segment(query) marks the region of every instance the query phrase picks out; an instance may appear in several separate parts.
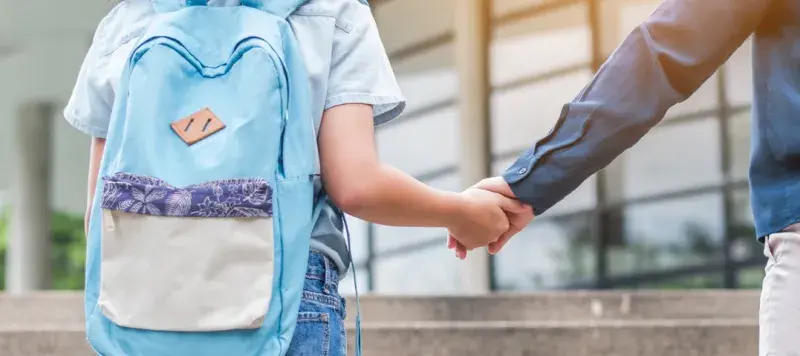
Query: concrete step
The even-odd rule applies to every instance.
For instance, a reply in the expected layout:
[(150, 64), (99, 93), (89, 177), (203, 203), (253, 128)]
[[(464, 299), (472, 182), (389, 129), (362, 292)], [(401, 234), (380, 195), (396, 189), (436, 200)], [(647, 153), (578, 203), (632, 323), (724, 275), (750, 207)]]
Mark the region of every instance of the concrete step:
[[(710, 320), (650, 320), (571, 322), (446, 322), (412, 323), (365, 323), (363, 327), (364, 354), (371, 356), (389, 355), (396, 356), (548, 356), (558, 355), (581, 356), (748, 356), (757, 354), (757, 324), (756, 320), (726, 319)], [(89, 356), (94, 354), (86, 343), (80, 326), (49, 325), (34, 328), (18, 327), (0, 327), (0, 356)], [(349, 332), (349, 355), (353, 354), (354, 332)]]
[[(567, 291), (530, 294), (496, 294), (485, 296), (446, 296), (432, 297), (364, 296), (361, 301), (363, 320), (368, 321), (507, 321), (568, 320), (627, 320), (650, 319), (723, 319), (754, 318), (758, 316), (759, 291), (608, 291)], [(348, 315), (355, 315), (355, 303), (348, 300)]]
[[(758, 354), (758, 329), (756, 320), (718, 320), (670, 320), (660, 321), (646, 320), (626, 321), (570, 322), (566, 323), (528, 322), (507, 323), (497, 322), (471, 322), (407, 325), (371, 325), (364, 328), (363, 337), (364, 355), (416, 356), (420, 355), (441, 356), (551, 356), (555, 355), (586, 356), (747, 356)], [(352, 351), (353, 338), (350, 334), (349, 346)]]
[[(548, 320), (616, 320), (661, 319), (744, 319), (758, 317), (759, 295), (757, 291), (597, 291), (575, 292), (570, 291), (532, 294), (497, 294), (486, 296), (430, 296), (416, 297), (364, 295), (361, 299), (363, 320), (371, 322), (440, 321), (525, 321)], [(80, 323), (83, 319), (82, 295), (78, 292), (43, 292), (20, 296), (0, 295), (0, 324)], [(355, 301), (348, 299), (348, 315), (355, 317)]]

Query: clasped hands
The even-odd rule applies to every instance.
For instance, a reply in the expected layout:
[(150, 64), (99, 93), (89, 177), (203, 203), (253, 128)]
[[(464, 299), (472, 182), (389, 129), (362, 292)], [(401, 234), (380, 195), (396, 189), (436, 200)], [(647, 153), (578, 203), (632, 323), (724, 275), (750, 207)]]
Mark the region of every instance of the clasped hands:
[(461, 193), (468, 202), (460, 219), (452, 224), (448, 229), (448, 248), (454, 250), (456, 255), (460, 259), (465, 259), (468, 251), (484, 246), (488, 247), (488, 252), (494, 254), (501, 250), (508, 240), (520, 231), (532, 221), (534, 215), (531, 207), (516, 200), (514, 194), (505, 180), (501, 177), (494, 177), (485, 179)]

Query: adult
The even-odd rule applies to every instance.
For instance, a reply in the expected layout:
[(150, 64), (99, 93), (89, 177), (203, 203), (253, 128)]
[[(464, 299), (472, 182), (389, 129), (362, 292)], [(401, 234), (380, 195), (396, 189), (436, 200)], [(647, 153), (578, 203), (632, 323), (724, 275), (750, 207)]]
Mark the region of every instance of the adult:
[[(634, 29), (600, 69), (592, 81), (564, 108), (554, 129), (520, 157), (502, 176), (485, 180), (474, 187), (500, 192), (532, 205), (535, 215), (541, 215), (580, 185), (585, 180), (634, 144), (663, 118), (669, 108), (689, 97), (714, 73), (749, 36), (753, 35), (753, 81), (754, 85), (751, 164), (750, 173), (751, 201), (757, 237), (764, 245), (764, 252), (768, 259), (762, 293), (760, 312), (760, 355), (791, 355), (800, 351), (800, 305), (793, 297), (800, 294), (800, 155), (800, 10), (800, 0), (665, 0), (646, 21)], [(514, 233), (508, 233), (488, 247), (491, 253), (498, 252)], [(452, 239), (449, 244), (462, 256), (467, 252)], [(518, 216), (516, 226), (526, 224), (533, 216)]]

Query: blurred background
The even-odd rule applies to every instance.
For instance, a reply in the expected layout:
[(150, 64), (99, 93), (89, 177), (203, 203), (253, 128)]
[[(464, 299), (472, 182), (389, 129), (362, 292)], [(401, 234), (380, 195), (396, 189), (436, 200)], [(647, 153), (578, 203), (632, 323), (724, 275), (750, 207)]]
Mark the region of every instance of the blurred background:
[[(478, 291), (531, 291), (582, 288), (757, 288), (763, 275), (763, 258), (753, 233), (746, 176), (749, 156), (749, 108), (751, 97), (750, 44), (746, 44), (688, 100), (669, 111), (667, 118), (637, 145), (514, 238), (503, 252), (489, 259), (474, 257), (466, 263), (456, 260), (444, 246), (444, 230), (383, 227), (352, 220), (354, 253), (360, 286), (370, 292), (396, 294), (445, 294)], [(371, 5), (387, 51), (409, 105), (402, 118), (377, 130), (381, 158), (433, 186), (456, 191), (477, 180), (474, 173), (462, 172), (464, 165), (500, 174), (522, 152), (550, 130), (561, 110), (590, 80), (594, 71), (634, 27), (647, 17), (660, 1), (642, 0), (496, 0), (490, 3), (492, 21), (483, 28), (457, 19), (457, 1), (476, 2), (472, 0), (373, 0)], [(0, 205), (6, 210), (0, 228), (0, 258), (13, 259), (8, 216), (16, 196), (34, 194), (39, 203), (25, 199), (36, 215), (22, 218), (31, 226), (42, 226), (46, 213), (34, 208), (50, 207), (50, 253), (53, 288), (82, 288), (83, 258), (82, 216), (85, 205), (85, 185), (88, 160), (88, 138), (72, 128), (60, 117), (97, 23), (115, 3), (107, 0), (27, 1), (0, 1), (0, 92)], [(465, 119), (460, 121), (459, 100), (487, 81), (487, 115), (488, 129), (461, 135)], [(483, 48), (487, 54), (486, 81), (459, 75), (458, 57), (468, 74), (481, 70), (481, 61), (467, 58)], [(466, 156), (462, 147), (489, 143), (488, 159)], [(19, 123), (39, 120), (47, 124), (22, 129)], [(38, 263), (46, 259), (31, 255), (27, 262)], [(349, 280), (341, 285), (345, 293), (353, 288)], [(458, 44), (459, 30), (469, 43)]]
[[(571, 290), (759, 289), (765, 261), (754, 235), (747, 180), (751, 91), (750, 45), (749, 41), (687, 101), (670, 110), (665, 120), (640, 142), (513, 239), (498, 256), (473, 253), (467, 261), (458, 261), (445, 246), (445, 231), (438, 229), (384, 227), (349, 219), (360, 290), (377, 296), (463, 296), (496, 292), (549, 292)], [(574, 98), (623, 38), (659, 5), (653, 0), (370, 0), (389, 57), (409, 105), (401, 118), (376, 130), (381, 159), (438, 188), (459, 191), (483, 177), (501, 173), (515, 158), (552, 128), (564, 104)], [(84, 244), (82, 216), (84, 210), (89, 139), (68, 125), (61, 114), (97, 24), (114, 3), (108, 0), (31, 1), (0, 0), (0, 201), (0, 286), (14, 293), (38, 289), (79, 289), (83, 287)], [(751, 320), (757, 310), (757, 291), (751, 291), (744, 304), (727, 304), (728, 316)], [(719, 329), (726, 342), (746, 338), (752, 351), (756, 329), (751, 321), (743, 331)], [(696, 306), (712, 311), (719, 301), (732, 301), (732, 294), (708, 299)], [(594, 299), (575, 303), (583, 310), (596, 312)], [(353, 294), (352, 274), (341, 285), (342, 293)], [(661, 318), (671, 314), (660, 309), (649, 316)], [(637, 355), (637, 351), (613, 353), (605, 349), (608, 355)], [(524, 355), (506, 350), (502, 355)], [(519, 303), (508, 307), (519, 312)], [(504, 338), (500, 345), (514, 344)]]

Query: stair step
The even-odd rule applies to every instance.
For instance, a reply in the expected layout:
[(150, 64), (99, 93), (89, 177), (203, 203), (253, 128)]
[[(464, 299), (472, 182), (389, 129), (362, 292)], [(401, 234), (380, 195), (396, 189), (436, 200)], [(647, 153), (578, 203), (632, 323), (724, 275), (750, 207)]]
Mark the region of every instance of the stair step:
[[(364, 296), (361, 301), (362, 313), (365, 321), (470, 321), (576, 320), (621, 319), (627, 320), (650, 319), (721, 319), (754, 318), (758, 316), (760, 294), (756, 291), (680, 291), (676, 292), (642, 291), (624, 292), (620, 291), (598, 292), (594, 291), (580, 292), (569, 291), (531, 294), (496, 294), (485, 296), (404, 297), (390, 296)], [(355, 303), (348, 300), (348, 315), (355, 315)]]
[[(373, 325), (365, 327), (363, 333), (364, 355), (416, 356), (420, 355), (441, 356), (551, 356), (555, 355), (586, 356), (715, 356), (757, 355), (758, 351), (758, 328), (756, 320), (718, 320), (686, 320), (646, 321), (550, 323), (531, 322), (511, 323), (494, 322), (429, 325)], [(349, 339), (351, 351), (353, 338), (351, 334)]]
[[(651, 320), (567, 322), (452, 322), (382, 323), (364, 323), (363, 328), (364, 355), (419, 356), (550, 356), (554, 355), (591, 356), (603, 355), (610, 356), (728, 356), (757, 354), (758, 330), (757, 319), (718, 319), (714, 320)], [(82, 326), (49, 324), (35, 328), (16, 326), (0, 327), (0, 356), (89, 356), (94, 355), (86, 342)], [(354, 335), (352, 328), (349, 333), (349, 349), (352, 356)]]
[[(427, 321), (493, 321), (556, 320), (612, 320), (667, 319), (722, 319), (753, 318), (758, 316), (759, 296), (758, 291), (642, 291), (574, 292), (570, 291), (532, 294), (495, 294), (487, 296), (430, 296), (416, 297), (364, 295), (361, 299), (363, 320), (376, 322)], [(82, 294), (78, 292), (42, 292), (20, 296), (0, 295), (0, 325), (14, 323), (81, 323), (84, 317)], [(348, 315), (355, 317), (355, 301), (350, 298), (347, 303)]]

